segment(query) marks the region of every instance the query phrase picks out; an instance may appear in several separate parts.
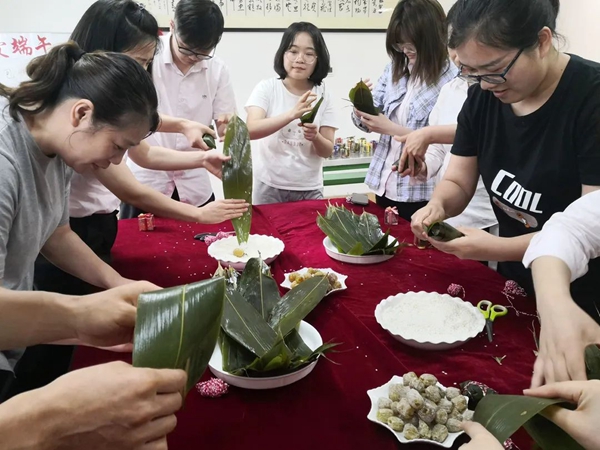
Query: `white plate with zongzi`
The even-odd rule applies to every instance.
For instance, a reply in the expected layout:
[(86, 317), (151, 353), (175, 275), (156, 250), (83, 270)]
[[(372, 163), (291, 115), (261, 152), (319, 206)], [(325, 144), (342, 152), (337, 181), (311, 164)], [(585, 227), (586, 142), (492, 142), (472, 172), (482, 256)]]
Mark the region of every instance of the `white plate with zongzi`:
[[(318, 359), (296, 371), (284, 375), (269, 377), (262, 377), (256, 378), (233, 375), (223, 370), (223, 360), (220, 346), (217, 344), (209, 362), (209, 368), (214, 375), (231, 385), (242, 388), (258, 390), (280, 388), (295, 383), (310, 374), (318, 362)], [(298, 332), (303, 341), (311, 350), (315, 350), (323, 344), (322, 338), (318, 331), (311, 325), (304, 321), (301, 321)]]
[[(285, 247), (283, 242), (279, 239), (272, 236), (260, 235), (250, 235), (248, 241), (240, 246), (235, 235), (217, 241), (211, 244), (208, 248), (208, 254), (212, 257), (217, 260), (225, 267), (229, 266), (238, 271), (242, 271), (248, 261), (252, 258), (261, 257), (267, 265), (272, 263), (278, 255), (282, 253)], [(240, 257), (233, 253), (241, 250), (243, 253)]]
[[(396, 254), (383, 254), (359, 256), (350, 255), (341, 253), (331, 241), (329, 237), (325, 237), (323, 241), (323, 245), (325, 248), (327, 255), (336, 260), (343, 262), (354, 264), (363, 264), (363, 265), (380, 263), (388, 260), (394, 257)], [(393, 236), (388, 236), (388, 245), (391, 245), (395, 240)]]
[(310, 278), (314, 276), (320, 276), (324, 275), (327, 276), (330, 283), (330, 287), (326, 295), (328, 295), (334, 292), (348, 289), (345, 282), (348, 276), (339, 273), (329, 268), (323, 268), (319, 269), (311, 268), (303, 268), (296, 271), (285, 274), (285, 279), (280, 285), (287, 289), (291, 289)]

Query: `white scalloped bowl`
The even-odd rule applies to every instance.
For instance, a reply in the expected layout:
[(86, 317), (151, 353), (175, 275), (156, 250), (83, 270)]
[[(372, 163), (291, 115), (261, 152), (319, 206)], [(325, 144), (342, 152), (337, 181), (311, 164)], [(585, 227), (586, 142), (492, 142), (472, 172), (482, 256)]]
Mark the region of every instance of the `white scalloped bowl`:
[[(432, 440), (424, 439), (407, 440), (402, 432), (395, 431), (388, 425), (377, 420), (378, 402), (379, 398), (384, 397), (388, 398), (389, 388), (391, 384), (403, 384), (403, 378), (399, 376), (393, 376), (388, 382), (381, 386), (367, 391), (367, 394), (371, 401), (371, 407), (367, 417), (371, 421), (386, 428), (393, 433), (399, 442), (403, 444), (414, 444), (421, 443), (440, 446), (446, 448), (451, 448), (455, 441), (463, 432), (449, 433), (445, 441), (441, 443)], [(437, 382), (438, 387), (444, 389), (446, 387)]]
[[(381, 301), (375, 309), (375, 317), (378, 323), (396, 339), (406, 345), (423, 350), (446, 350), (459, 347), (478, 335), (485, 328), (485, 319), (479, 310), (471, 304), (460, 299), (447, 294), (431, 293), (421, 291), (395, 295)], [(418, 304), (425, 302), (431, 302), (435, 305), (445, 301), (452, 302), (455, 306), (450, 314), (445, 317), (434, 315), (418, 315)], [(393, 314), (411, 314), (411, 329), (403, 329), (402, 325), (393, 323)], [(420, 327), (419, 331), (415, 333), (415, 329)], [(400, 301), (405, 303), (400, 305)]]
[[(232, 236), (216, 241), (209, 246), (207, 251), (209, 255), (220, 262), (224, 266), (229, 266), (238, 271), (242, 271), (249, 260), (260, 256), (266, 264), (271, 264), (283, 251), (285, 247), (282, 241), (272, 236), (260, 235), (250, 235), (247, 243), (239, 246), (236, 236)], [(243, 248), (246, 253), (243, 257), (238, 257), (233, 254), (233, 250), (237, 248)]]

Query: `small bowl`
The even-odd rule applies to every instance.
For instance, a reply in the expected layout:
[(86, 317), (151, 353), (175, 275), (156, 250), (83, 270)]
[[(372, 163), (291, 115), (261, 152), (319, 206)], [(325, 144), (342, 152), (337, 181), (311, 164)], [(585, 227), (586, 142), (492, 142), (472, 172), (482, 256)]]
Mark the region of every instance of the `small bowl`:
[[(209, 362), (209, 368), (214, 375), (231, 385), (247, 389), (259, 390), (272, 389), (286, 386), (295, 383), (310, 374), (317, 364), (318, 359), (310, 364), (294, 372), (280, 376), (253, 378), (234, 375), (224, 371), (222, 365), (222, 355), (219, 344), (217, 344)], [(323, 344), (322, 338), (316, 329), (305, 321), (301, 321), (298, 332), (306, 344), (311, 350), (315, 350)]]
[[(348, 289), (344, 281), (348, 278), (348, 276), (341, 274), (337, 272), (332, 269), (328, 268), (314, 269), (328, 274), (331, 273), (336, 274), (337, 278), (341, 285), (341, 288), (333, 289), (325, 295), (327, 296), (335, 292), (340, 291)], [(297, 273), (303, 275), (308, 272), (309, 268), (303, 268), (286, 274), (285, 275), (285, 279), (280, 285), (287, 289), (291, 289), (292, 284), (289, 280), (290, 273)]]
[[(250, 235), (247, 243), (243, 245), (239, 245), (236, 236), (231, 236), (217, 241), (211, 244), (207, 250), (209, 255), (220, 262), (225, 267), (229, 266), (238, 271), (243, 271), (247, 262), (252, 258), (261, 257), (266, 264), (271, 264), (283, 251), (285, 246), (281, 240), (271, 236), (261, 235)], [(241, 257), (236, 257), (232, 251), (237, 248), (244, 248), (246, 254)]]
[[(376, 388), (366, 391), (371, 401), (371, 407), (367, 417), (367, 419), (384, 427), (394, 434), (398, 441), (403, 444), (408, 444), (425, 443), (446, 448), (451, 448), (457, 438), (465, 432), (450, 433), (444, 442), (440, 443), (432, 440), (424, 439), (407, 440), (401, 432), (394, 431), (391, 427), (377, 420), (378, 402), (379, 398), (388, 396), (390, 384), (403, 384), (403, 378), (398, 376), (393, 376), (391, 380), (385, 384)], [(446, 387), (437, 382), (438, 387), (444, 389)]]
[[(381, 301), (375, 309), (375, 317), (378, 323), (396, 339), (406, 345), (423, 350), (446, 350), (456, 348), (464, 344), (479, 334), (485, 328), (485, 319), (479, 310), (471, 304), (460, 299), (446, 294), (423, 292), (410, 292), (403, 294), (397, 294)], [(447, 332), (443, 338), (432, 334), (430, 338), (417, 337), (408, 330), (391, 329), (386, 318), (388, 311), (400, 302), (412, 302), (416, 304), (433, 300), (431, 299), (452, 302), (459, 306), (455, 311), (459, 314), (464, 314), (465, 319), (472, 318), (471, 326), (462, 330), (455, 326), (456, 322), (445, 324), (436, 321), (440, 318), (431, 315), (423, 316), (423, 328), (436, 332), (447, 327)], [(450, 317), (454, 321), (460, 317), (455, 314)], [(413, 323), (421, 319), (417, 316), (413, 316)]]
[[(325, 237), (323, 241), (323, 245), (325, 248), (327, 255), (336, 260), (347, 263), (363, 265), (380, 263), (388, 260), (394, 257), (396, 254), (388, 255), (375, 255), (359, 256), (349, 255), (339, 252), (335, 245), (331, 241), (329, 237)], [(390, 244), (396, 239), (393, 237), (388, 235), (388, 244)]]

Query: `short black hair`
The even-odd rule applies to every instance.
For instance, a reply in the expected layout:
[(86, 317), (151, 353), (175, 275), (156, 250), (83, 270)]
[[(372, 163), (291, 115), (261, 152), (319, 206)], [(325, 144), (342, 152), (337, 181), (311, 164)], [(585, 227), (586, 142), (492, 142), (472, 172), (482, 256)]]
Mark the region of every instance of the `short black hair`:
[(487, 46), (504, 49), (528, 49), (536, 46), (539, 40), (539, 33), (544, 27), (548, 27), (556, 38), (556, 24), (560, 6), (560, 0), (485, 0), (458, 0), (454, 6), (454, 10), (449, 24), (451, 29), (449, 44), (450, 48), (457, 48), (470, 39), (474, 39)]
[(81, 49), (87, 52), (102, 51), (122, 53), (132, 50), (141, 45), (152, 44), (157, 48), (159, 43), (159, 27), (155, 18), (141, 5), (131, 0), (98, 0), (88, 8), (76, 26), (69, 40), (76, 42)]
[(295, 22), (290, 25), (283, 34), (281, 42), (274, 59), (274, 70), (282, 80), (286, 78), (287, 74), (284, 67), (284, 57), (286, 52), (290, 49), (294, 42), (296, 35), (303, 32), (308, 34), (311, 38), (313, 42), (317, 56), (316, 66), (312, 74), (309, 78), (316, 86), (320, 85), (327, 76), (330, 70), (330, 55), (324, 39), (321, 32), (314, 24), (307, 22)]
[(177, 33), (180, 38), (187, 47), (191, 50), (207, 52), (215, 48), (220, 41), (224, 30), (224, 18), (219, 6), (211, 0), (180, 0), (176, 6), (174, 20)]

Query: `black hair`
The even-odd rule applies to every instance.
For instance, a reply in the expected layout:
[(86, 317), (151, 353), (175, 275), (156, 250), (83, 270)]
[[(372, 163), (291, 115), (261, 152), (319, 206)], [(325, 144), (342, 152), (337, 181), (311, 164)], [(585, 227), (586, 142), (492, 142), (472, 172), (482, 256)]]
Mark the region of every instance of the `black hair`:
[(159, 39), (159, 27), (155, 17), (141, 5), (131, 0), (98, 0), (89, 7), (79, 21), (71, 35), (70, 40), (74, 41), (82, 49), (87, 52), (91, 52), (99, 50), (120, 53), (130, 51), (142, 45), (152, 45), (158, 49)]
[(149, 74), (135, 60), (121, 53), (84, 53), (73, 41), (52, 48), (47, 54), (34, 59), (27, 65), (27, 74), (31, 80), (23, 82), (16, 88), (9, 88), (0, 84), (0, 96), (7, 98), (10, 116), (16, 121), (20, 120), (20, 115), (35, 115), (55, 107), (68, 99), (88, 99), (94, 106), (92, 121), (95, 127), (109, 125), (121, 128), (130, 123), (143, 120), (147, 121), (150, 132), (155, 132), (159, 125), (158, 102), (156, 91)]
[(405, 54), (396, 50), (394, 46), (402, 42), (411, 42), (417, 50), (417, 59), (410, 75), (428, 85), (436, 83), (448, 63), (447, 41), (448, 35), (446, 20), (446, 16), (442, 7), (437, 0), (401, 0), (394, 9), (386, 34), (386, 50), (392, 61), (392, 78), (395, 83), (405, 76), (409, 75), (408, 65), (409, 61)]
[(211, 0), (180, 0), (176, 6), (174, 20), (176, 31), (178, 36), (189, 50), (207, 52), (215, 48), (220, 41), (224, 30), (224, 18), (220, 8), (216, 3)]
[(328, 74), (330, 69), (330, 55), (324, 39), (321, 32), (314, 24), (307, 22), (294, 22), (284, 32), (280, 45), (275, 55), (274, 62), (274, 69), (280, 79), (285, 79), (287, 75), (284, 66), (284, 60), (285, 54), (292, 46), (297, 35), (303, 32), (308, 34), (312, 39), (317, 57), (315, 69), (309, 79), (313, 83), (318, 86)]
[(450, 26), (451, 30), (449, 44), (450, 48), (456, 48), (472, 38), (485, 45), (503, 49), (528, 49), (537, 45), (539, 41), (539, 33), (544, 27), (548, 27), (557, 38), (556, 23), (560, 8), (560, 0), (458, 0), (454, 6)]

